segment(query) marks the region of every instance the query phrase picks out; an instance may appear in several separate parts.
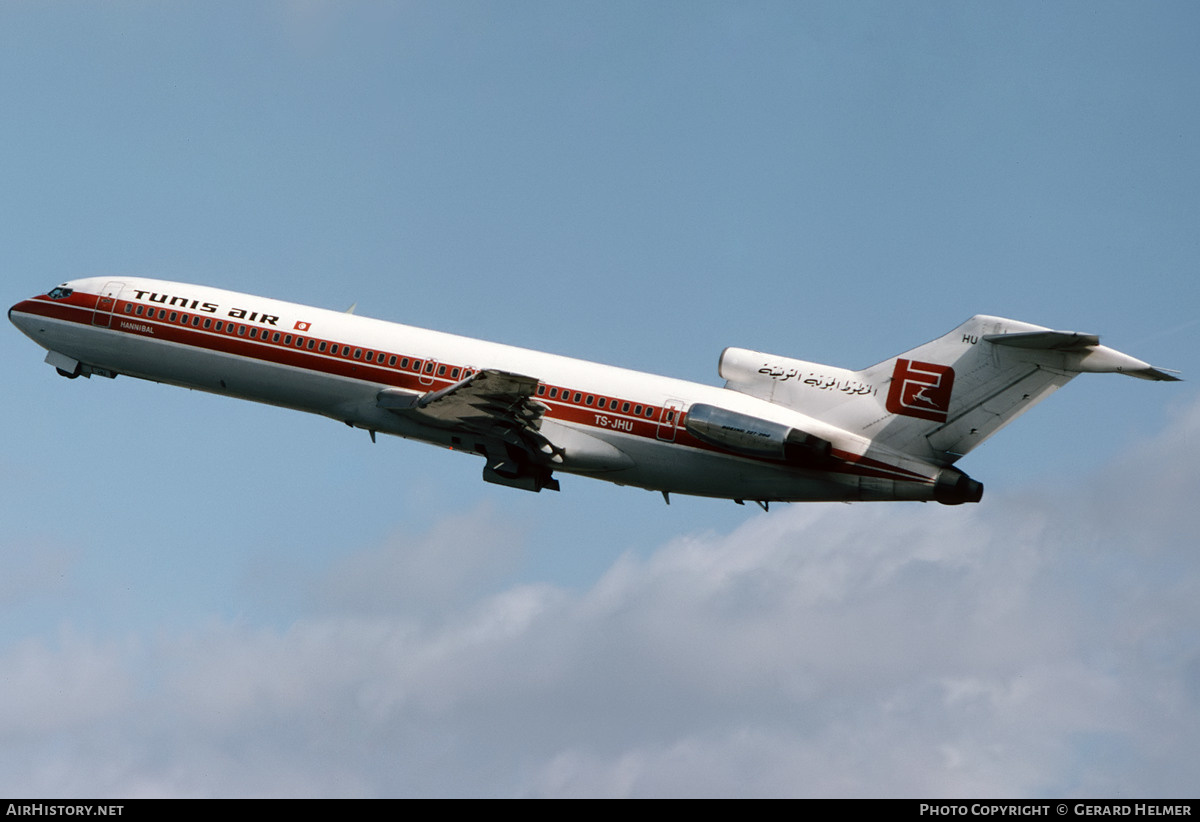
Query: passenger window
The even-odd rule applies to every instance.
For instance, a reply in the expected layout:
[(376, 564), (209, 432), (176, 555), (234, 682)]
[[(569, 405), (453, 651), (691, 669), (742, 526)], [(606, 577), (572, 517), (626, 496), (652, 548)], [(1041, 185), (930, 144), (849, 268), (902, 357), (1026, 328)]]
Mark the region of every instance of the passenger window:
[(124, 311), (124, 313), (128, 314), (132, 313), (133, 309), (133, 305), (128, 303), (126, 303)]
[(447, 366), (441, 365), (438, 369), (438, 376), (445, 376), (447, 370)]
[(388, 362), (389, 367), (395, 367), (398, 359), (396, 355), (390, 355)]
[(579, 392), (575, 392), (572, 401), (575, 403), (579, 403), (581, 399), (581, 393)]
[(315, 339), (309, 338), (307, 342), (307, 346), (308, 350), (313, 350), (315, 346)]
[(401, 359), (400, 363), (401, 369), (408, 369), (409, 365), (409, 359), (405, 357)]
[(606, 407), (607, 399), (602, 397), (597, 400), (597, 407), (603, 409)]
[(642, 406), (639, 404), (634, 406), (634, 415), (638, 415), (640, 416), (642, 412)]
[(327, 345), (325, 341), (319, 342), (318, 348), (319, 352), (323, 353), (327, 350)]
[(209, 330), (212, 326), (212, 322), (211, 318), (205, 318), (204, 323), (204, 328)]
[(361, 359), (362, 351), (361, 349), (354, 349), (353, 355), (354, 359)]
[(536, 392), (538, 396), (543, 396), (545, 393), (545, 386), (540, 384), (539, 384), (537, 388), (537, 392)]
[(585, 399), (585, 401), (586, 405), (591, 406), (593, 403), (594, 399), (593, 395), (587, 395)]
[(143, 306), (139, 305), (138, 305), (135, 310), (135, 314), (138, 316), (142, 316), (143, 314)]
[(219, 332), (223, 330), (223, 321), (216, 321), (215, 328), (215, 330)]
[(555, 386), (550, 389), (549, 395), (551, 399), (557, 398), (558, 390)]
[(630, 403), (628, 402), (624, 402), (621, 409), (623, 413), (628, 412), (630, 408)]

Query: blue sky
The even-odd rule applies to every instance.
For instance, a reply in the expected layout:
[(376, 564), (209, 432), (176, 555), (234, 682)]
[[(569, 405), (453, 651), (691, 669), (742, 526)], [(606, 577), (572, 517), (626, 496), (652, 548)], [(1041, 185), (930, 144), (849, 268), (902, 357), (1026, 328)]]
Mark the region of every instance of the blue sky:
[[(130, 380), (61, 381), (13, 328), (0, 341), (8, 372), (0, 453), (0, 792), (16, 795), (1194, 795), (1200, 704), (1200, 567), (1195, 556), (1199, 397), (1190, 382), (1162, 386), (1105, 375), (1082, 377), (961, 463), (988, 488), (981, 506), (859, 505), (753, 507), (657, 495), (567, 476), (561, 493), (532, 495), (481, 483), (477, 460), (283, 411)], [(1194, 47), (1200, 14), (1191, 3), (61, 3), (0, 5), (0, 250), (9, 305), (78, 275), (135, 274), (198, 282), (388, 319), (713, 383), (718, 353), (729, 344), (859, 368), (917, 345), (982, 312), (1098, 334), (1113, 347), (1194, 378), (1200, 325), (1200, 60)]]

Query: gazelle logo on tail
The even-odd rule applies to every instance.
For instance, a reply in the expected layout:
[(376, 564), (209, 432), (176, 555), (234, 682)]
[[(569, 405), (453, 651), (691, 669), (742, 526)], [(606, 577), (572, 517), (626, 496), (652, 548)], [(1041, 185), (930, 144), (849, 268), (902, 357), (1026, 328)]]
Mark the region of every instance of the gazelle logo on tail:
[(954, 370), (949, 366), (940, 365), (899, 358), (896, 362), (886, 403), (887, 410), (893, 413), (942, 423), (947, 419), (954, 380)]

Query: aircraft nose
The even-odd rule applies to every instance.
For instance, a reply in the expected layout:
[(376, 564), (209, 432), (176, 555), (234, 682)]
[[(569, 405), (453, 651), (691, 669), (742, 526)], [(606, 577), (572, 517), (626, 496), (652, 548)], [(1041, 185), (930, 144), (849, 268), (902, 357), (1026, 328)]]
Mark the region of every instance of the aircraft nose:
[(15, 326), (23, 332), (28, 333), (28, 328), (31, 322), (33, 312), (31, 308), (33, 301), (29, 300), (24, 300), (11, 307), (8, 311), (8, 318)]

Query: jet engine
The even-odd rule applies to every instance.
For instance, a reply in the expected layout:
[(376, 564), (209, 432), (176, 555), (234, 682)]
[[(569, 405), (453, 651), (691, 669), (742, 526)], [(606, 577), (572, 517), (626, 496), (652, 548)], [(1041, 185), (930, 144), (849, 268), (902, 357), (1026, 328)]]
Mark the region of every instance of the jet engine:
[(830, 441), (791, 427), (752, 416), (710, 405), (698, 403), (690, 406), (683, 427), (698, 439), (729, 451), (747, 456), (777, 460), (791, 464), (810, 466), (830, 462), (832, 445)]
[(971, 478), (959, 469), (952, 467), (947, 467), (942, 469), (938, 475), (934, 486), (933, 495), (934, 500), (949, 505), (954, 505), (970, 502), (976, 503), (981, 500), (983, 492), (983, 484)]

